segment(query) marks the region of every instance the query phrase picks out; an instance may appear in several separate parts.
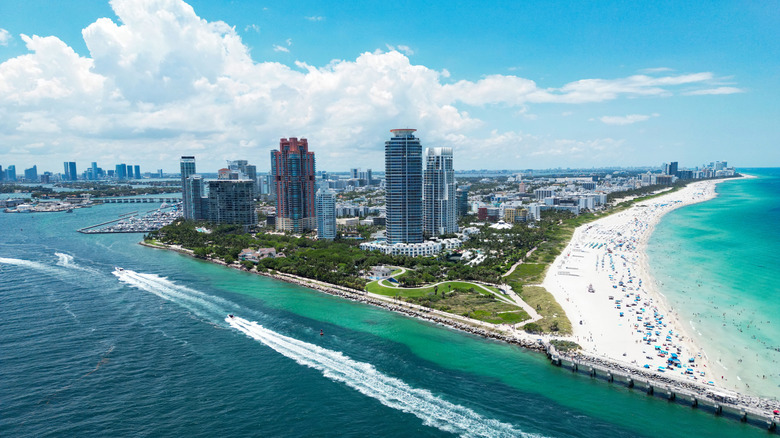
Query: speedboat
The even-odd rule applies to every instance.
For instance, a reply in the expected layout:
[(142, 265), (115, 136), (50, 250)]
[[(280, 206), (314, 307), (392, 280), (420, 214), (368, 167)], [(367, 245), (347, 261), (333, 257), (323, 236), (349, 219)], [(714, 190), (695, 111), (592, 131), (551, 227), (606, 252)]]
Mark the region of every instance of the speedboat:
[(232, 314), (227, 315), (230, 317), (228, 318), (234, 318), (234, 315)]
[(120, 267), (116, 266), (115, 265), (115, 270), (120, 272), (124, 271), (124, 269)]

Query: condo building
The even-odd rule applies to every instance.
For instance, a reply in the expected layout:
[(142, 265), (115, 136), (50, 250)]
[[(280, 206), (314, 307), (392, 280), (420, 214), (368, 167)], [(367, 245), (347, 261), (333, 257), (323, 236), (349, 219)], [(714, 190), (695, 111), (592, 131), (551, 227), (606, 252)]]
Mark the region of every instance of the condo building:
[(336, 236), (336, 220), (335, 193), (327, 189), (319, 189), (316, 194), (316, 207), (317, 229), (317, 239), (334, 240)]
[(422, 168), (422, 147), (419, 139), (414, 136), (415, 129), (393, 129), (391, 139), (385, 143), (385, 178), (387, 229), (387, 244), (392, 245), (398, 243), (423, 243)]
[(424, 177), (423, 203), (424, 207), (424, 233), (428, 238), (457, 232), (457, 200), (453, 164), (453, 153), (452, 148), (426, 148), (426, 165)]
[(316, 218), (315, 195), (316, 191), (315, 168), (315, 159), (314, 152), (309, 152), (307, 138), (281, 138), (279, 149), (271, 151), (271, 172), (274, 183), (276, 198), (276, 214), (275, 225), (277, 230), (287, 231), (298, 233), (315, 229), (317, 225)]

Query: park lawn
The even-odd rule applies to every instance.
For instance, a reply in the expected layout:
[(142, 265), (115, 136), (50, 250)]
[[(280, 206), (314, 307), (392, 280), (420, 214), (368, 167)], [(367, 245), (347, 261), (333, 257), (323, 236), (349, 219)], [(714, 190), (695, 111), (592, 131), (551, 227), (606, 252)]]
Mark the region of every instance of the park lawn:
[[(366, 286), (366, 290), (369, 292), (387, 296), (398, 296), (406, 298), (416, 298), (425, 296), (434, 292), (434, 286), (428, 286), (416, 288), (388, 287), (381, 285), (378, 280), (370, 282)], [(450, 281), (438, 285), (438, 292), (448, 292), (454, 289), (458, 289), (467, 290), (473, 287), (477, 293), (488, 295), (488, 292), (476, 285), (468, 282), (454, 281)], [(486, 286), (491, 289), (498, 292), (497, 288)]]
[(468, 317), (495, 324), (512, 323), (523, 321), (531, 318), (528, 314), (517, 306), (511, 305), (498, 300), (491, 294), (475, 292), (461, 290), (455, 293), (445, 294), (445, 298), (433, 297), (429, 295), (419, 298), (409, 298), (405, 301), (413, 302), (430, 308)]

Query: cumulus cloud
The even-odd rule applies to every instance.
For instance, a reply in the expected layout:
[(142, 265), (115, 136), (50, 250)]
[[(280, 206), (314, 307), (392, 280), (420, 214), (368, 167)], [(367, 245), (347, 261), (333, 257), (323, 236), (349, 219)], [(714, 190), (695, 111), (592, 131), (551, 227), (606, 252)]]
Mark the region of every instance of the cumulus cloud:
[(12, 39), (11, 35), (7, 30), (0, 28), (0, 46), (7, 46)]
[[(203, 169), (215, 168), (227, 159), (247, 159), (267, 170), (268, 150), (278, 145), (279, 137), (307, 137), (318, 156), (318, 168), (341, 170), (348, 158), (353, 165), (367, 167), (382, 160), (383, 143), (392, 127), (416, 127), (426, 145), (457, 147), (461, 163), (478, 162), (495, 167), (523, 167), (525, 163), (507, 161), (496, 149), (520, 156), (597, 158), (600, 147), (620, 147), (620, 140), (564, 140), (530, 136), (519, 131), (502, 131), (470, 113), (470, 106), (498, 105), (512, 107), (512, 114), (528, 119), (526, 108), (530, 104), (599, 102), (626, 97), (679, 95), (679, 87), (704, 94), (713, 87), (714, 74), (708, 72), (674, 75), (639, 75), (614, 79), (584, 79), (553, 88), (540, 88), (533, 80), (511, 75), (489, 75), (475, 81), (452, 81), (449, 72), (411, 63), (407, 55), (413, 53), (409, 47), (398, 45), (383, 51), (366, 52), (350, 60), (335, 60), (323, 66), (313, 66), (299, 60), (294, 66), (253, 60), (234, 27), (221, 21), (207, 22), (182, 0), (115, 0), (110, 3), (119, 20), (100, 18), (81, 31), (90, 56), (80, 56), (57, 37), (21, 36), (30, 53), (0, 63), (0, 146), (0, 151), (26, 145), (44, 143), (53, 161), (111, 159), (103, 165), (127, 161), (141, 164), (148, 168), (175, 168), (179, 155), (195, 153)], [(274, 46), (289, 52), (292, 40)]]
[(397, 51), (409, 56), (413, 55), (415, 53), (413, 49), (407, 45), (401, 45), (395, 46), (388, 44), (386, 44), (387, 49), (391, 51)]
[(648, 115), (634, 114), (623, 116), (604, 116), (599, 118), (600, 121), (606, 124), (611, 125), (627, 125), (648, 120), (652, 117), (658, 117), (660, 114), (654, 113), (655, 114)]
[(321, 21), (325, 20), (325, 17), (321, 16), (306, 16), (305, 19), (311, 21)]

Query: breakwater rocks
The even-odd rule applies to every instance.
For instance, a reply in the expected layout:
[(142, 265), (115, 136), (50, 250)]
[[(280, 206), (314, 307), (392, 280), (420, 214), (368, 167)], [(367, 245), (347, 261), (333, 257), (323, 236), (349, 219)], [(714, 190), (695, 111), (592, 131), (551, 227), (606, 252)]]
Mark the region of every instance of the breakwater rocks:
[(386, 300), (373, 297), (366, 292), (335, 285), (326, 284), (290, 275), (275, 273), (260, 273), (268, 277), (294, 284), (351, 300), (384, 308), (396, 312), (453, 328), (479, 336), (497, 340), (541, 352), (547, 352), (546, 344), (528, 339), (517, 338), (498, 331), (485, 328), (479, 326), (480, 322), (475, 320), (461, 321), (440, 314), (439, 312), (416, 305), (390, 299)]

